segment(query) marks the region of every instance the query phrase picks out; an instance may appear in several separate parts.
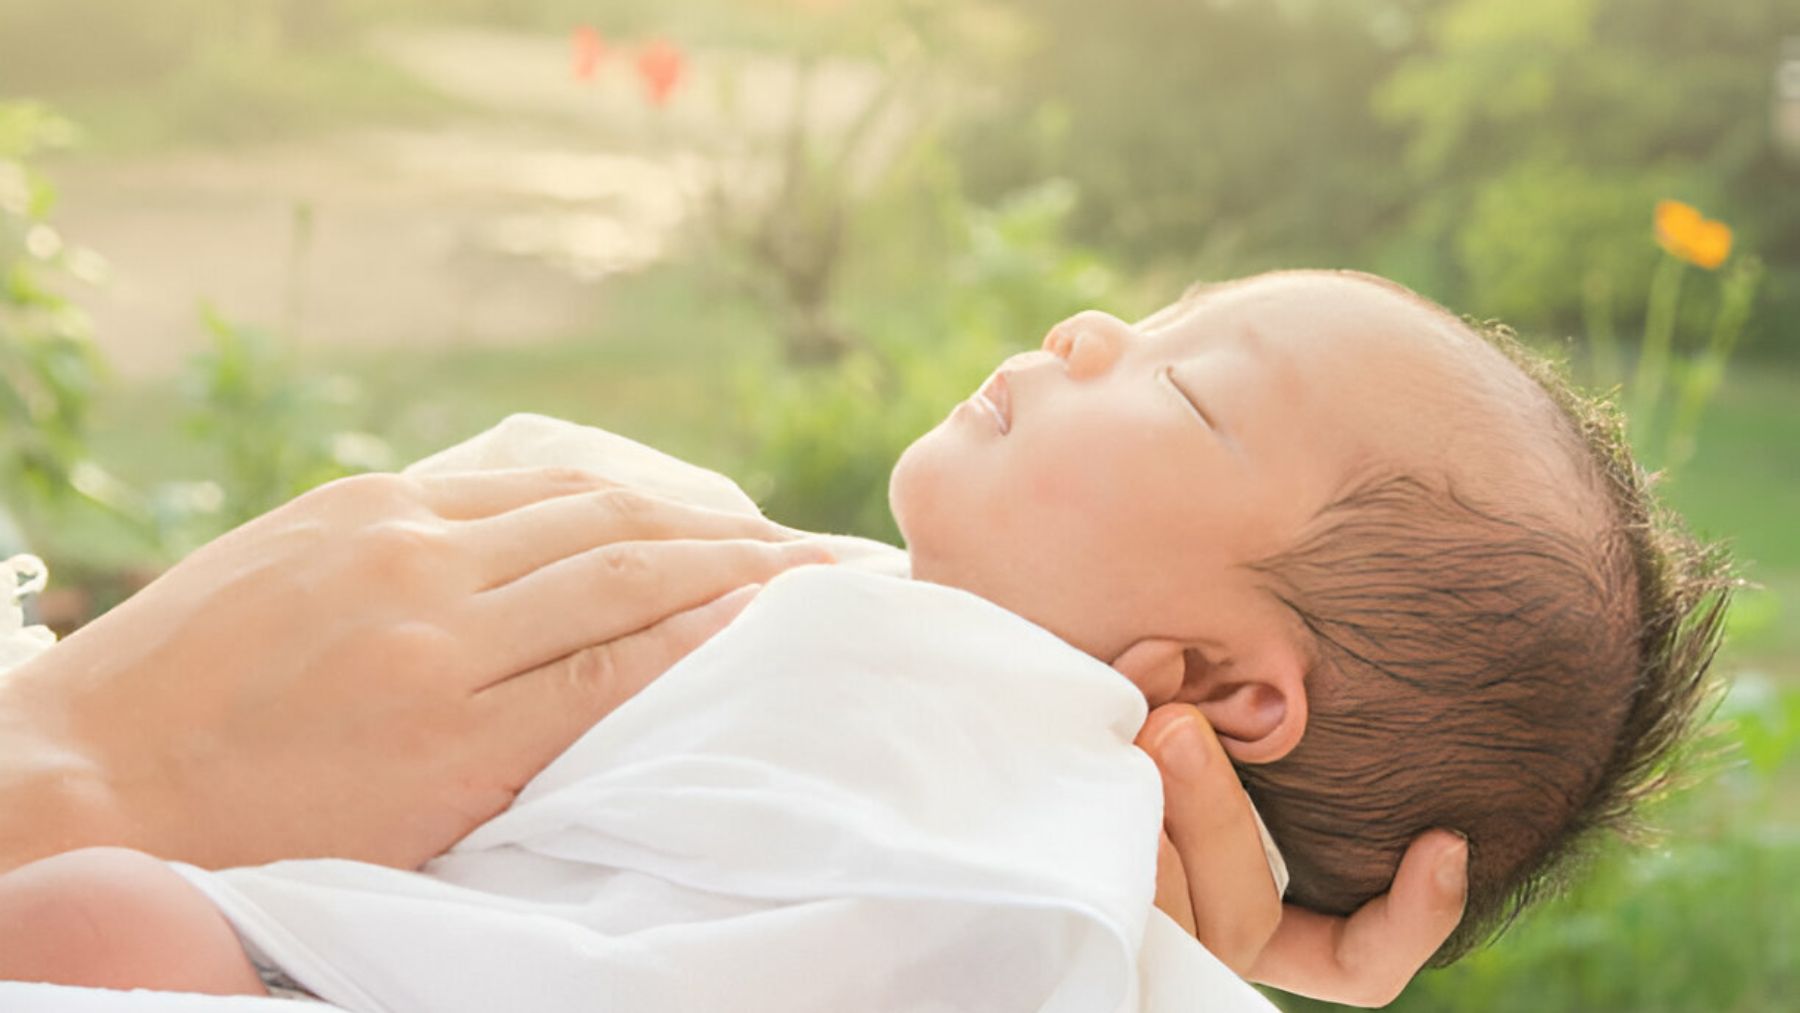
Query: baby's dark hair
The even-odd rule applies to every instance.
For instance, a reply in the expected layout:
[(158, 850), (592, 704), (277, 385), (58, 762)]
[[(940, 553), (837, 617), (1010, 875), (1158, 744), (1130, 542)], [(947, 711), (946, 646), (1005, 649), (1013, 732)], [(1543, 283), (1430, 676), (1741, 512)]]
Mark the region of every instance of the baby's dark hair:
[(1432, 961), (1442, 967), (1499, 934), (1529, 903), (1560, 891), (1606, 832), (1637, 833), (1639, 804), (1667, 786), (1675, 756), (1691, 739), (1712, 695), (1709, 674), (1732, 584), (1724, 551), (1695, 541), (1651, 493), (1651, 479), (1632, 458), (1617, 410), (1575, 392), (1556, 367), (1496, 325), (1469, 326), (1428, 303), (1455, 326), (1479, 334), (1536, 384), (1565, 470), (1582, 478), (1568, 493), (1599, 505), (1594, 523), (1559, 521), (1477, 495), (1448, 476), (1374, 470), (1360, 475), (1315, 518), (1294, 546), (1253, 566), (1268, 588), (1293, 612), (1312, 640), (1307, 731), (1292, 753), (1275, 763), (1239, 766), (1239, 773), (1291, 867), (1290, 901), (1327, 913), (1346, 914), (1387, 889), (1406, 846), (1434, 826), (1459, 831), (1469, 840), (1468, 900), (1462, 922)]

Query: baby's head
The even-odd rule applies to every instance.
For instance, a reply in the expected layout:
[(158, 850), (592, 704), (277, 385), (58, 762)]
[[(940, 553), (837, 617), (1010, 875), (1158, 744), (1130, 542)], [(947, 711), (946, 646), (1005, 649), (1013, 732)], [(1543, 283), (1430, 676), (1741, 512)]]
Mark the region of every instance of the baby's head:
[(1557, 376), (1504, 336), (1483, 335), (1431, 303), (1381, 278), (1333, 272), (1284, 272), (1202, 289), (1134, 326), (1102, 313), (1083, 313), (1053, 329), (1042, 351), (1016, 357), (900, 459), (889, 493), (918, 578), (964, 587), (1025, 616), (1118, 668), (1155, 704), (1192, 701), (1217, 730), (1291, 867), (1290, 900), (1342, 914), (1386, 889), (1406, 844), (1432, 826), (1459, 830), (1471, 841), (1468, 913), (1439, 958), (1450, 960), (1488, 936), (1559, 875), (1593, 828), (1621, 825), (1694, 721), (1725, 600), (1722, 558), (1693, 544), (1657, 510), (1611, 416), (1579, 400)]

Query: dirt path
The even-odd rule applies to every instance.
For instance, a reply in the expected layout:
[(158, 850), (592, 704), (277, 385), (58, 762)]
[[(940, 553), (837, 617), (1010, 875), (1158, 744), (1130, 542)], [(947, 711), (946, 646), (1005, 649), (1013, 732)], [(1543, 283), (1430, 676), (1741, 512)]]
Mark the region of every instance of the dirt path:
[[(57, 219), (67, 239), (100, 252), (112, 266), (108, 285), (77, 297), (93, 314), (102, 349), (127, 379), (167, 374), (204, 341), (197, 308), (209, 301), (232, 319), (292, 329), (304, 343), (378, 347), (533, 341), (576, 333), (600, 305), (600, 280), (665, 256), (680, 233), (696, 174), (708, 171), (705, 158), (675, 149), (668, 137), (705, 136), (731, 117), (730, 128), (748, 136), (773, 130), (792, 105), (793, 73), (778, 61), (735, 60), (738, 99), (724, 109), (717, 83), (696, 72), (668, 109), (648, 109), (623, 59), (604, 65), (598, 81), (577, 84), (569, 75), (564, 39), (449, 29), (384, 41), (381, 49), (392, 61), (474, 108), (465, 120), (432, 128), (362, 130), (269, 147), (69, 161), (50, 168), (63, 196)], [(842, 120), (875, 83), (868, 72), (851, 66), (820, 75), (814, 115)]]

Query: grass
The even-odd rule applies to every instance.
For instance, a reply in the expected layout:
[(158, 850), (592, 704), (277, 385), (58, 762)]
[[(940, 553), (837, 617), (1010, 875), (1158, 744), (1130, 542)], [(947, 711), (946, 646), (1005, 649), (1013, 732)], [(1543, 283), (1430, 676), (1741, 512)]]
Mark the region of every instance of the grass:
[[(1747, 578), (1761, 586), (1743, 591), (1733, 617), (1732, 640), (1738, 653), (1771, 658), (1800, 659), (1800, 526), (1793, 523), (1800, 513), (1800, 415), (1793, 406), (1800, 379), (1792, 367), (1742, 365), (1734, 371), (1699, 433), (1699, 454), (1664, 486), (1664, 495), (1703, 537), (1728, 541)], [(1800, 672), (1790, 666), (1788, 675), (1800, 680)]]
[(222, 46), (205, 48), (171, 73), (126, 87), (61, 96), (44, 96), (83, 128), (84, 147), (90, 152), (117, 154), (179, 146), (228, 146), (288, 139), (369, 123), (418, 123), (444, 117), (459, 110), (461, 105), (360, 45), (315, 52), (286, 50), (267, 55)]

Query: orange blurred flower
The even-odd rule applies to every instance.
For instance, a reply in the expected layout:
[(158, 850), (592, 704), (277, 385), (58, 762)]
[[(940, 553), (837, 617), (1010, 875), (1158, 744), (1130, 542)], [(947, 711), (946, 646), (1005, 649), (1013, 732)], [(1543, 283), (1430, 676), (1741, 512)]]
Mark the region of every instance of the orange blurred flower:
[(1724, 223), (1706, 218), (1695, 208), (1680, 201), (1662, 200), (1656, 206), (1654, 218), (1656, 241), (1669, 253), (1687, 262), (1708, 270), (1717, 269), (1730, 254), (1733, 241), (1733, 231)]
[(603, 38), (593, 26), (583, 25), (575, 29), (573, 35), (573, 75), (577, 81), (590, 81), (595, 78), (599, 64), (605, 52), (605, 44)]
[(638, 53), (635, 63), (637, 74), (643, 82), (648, 99), (653, 105), (661, 106), (667, 103), (685, 73), (686, 59), (680, 50), (666, 40), (658, 39), (648, 44)]

